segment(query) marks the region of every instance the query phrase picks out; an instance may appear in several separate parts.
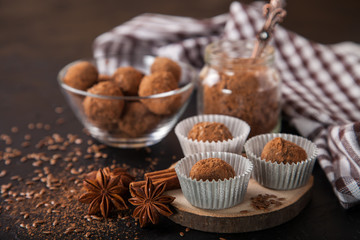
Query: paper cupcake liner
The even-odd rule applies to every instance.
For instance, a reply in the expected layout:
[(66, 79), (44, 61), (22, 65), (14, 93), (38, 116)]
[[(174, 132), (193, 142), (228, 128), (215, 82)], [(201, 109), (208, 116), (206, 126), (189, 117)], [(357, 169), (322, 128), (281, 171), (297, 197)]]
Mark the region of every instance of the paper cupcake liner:
[[(308, 140), (302, 137), (289, 134), (264, 134), (250, 138), (245, 144), (245, 150), (247, 157), (251, 160), (254, 165), (253, 178), (260, 184), (266, 187), (279, 190), (288, 190), (300, 187), (307, 183), (312, 173), (317, 154), (317, 148), (315, 144)], [(263, 149), (267, 142), (277, 137), (279, 137), (292, 142), (303, 148), (306, 152), (308, 157), (305, 161), (290, 164), (288, 163), (273, 163), (269, 161), (266, 161), (260, 157)]]
[[(250, 126), (246, 122), (241, 120), (237, 118), (224, 115), (199, 115), (197, 116), (191, 117), (179, 122), (175, 128), (175, 132), (179, 140), (182, 149), (185, 156), (196, 153), (203, 152), (226, 152), (241, 153), (246, 139), (250, 131)], [(223, 123), (229, 130), (234, 138), (226, 141), (208, 142), (200, 141), (189, 139), (187, 136), (192, 127), (199, 122), (216, 122)]]
[[(175, 168), (181, 187), (181, 189), (186, 199), (195, 207), (206, 209), (222, 209), (234, 206), (242, 202), (246, 192), (253, 167), (253, 165), (249, 159), (245, 158), (238, 154), (221, 152), (209, 152), (205, 153), (198, 153), (185, 157), (178, 162)], [(219, 158), (225, 161), (233, 167), (236, 174), (234, 178), (216, 181), (214, 180), (210, 181), (196, 180), (189, 177), (192, 166), (198, 161), (207, 158)]]

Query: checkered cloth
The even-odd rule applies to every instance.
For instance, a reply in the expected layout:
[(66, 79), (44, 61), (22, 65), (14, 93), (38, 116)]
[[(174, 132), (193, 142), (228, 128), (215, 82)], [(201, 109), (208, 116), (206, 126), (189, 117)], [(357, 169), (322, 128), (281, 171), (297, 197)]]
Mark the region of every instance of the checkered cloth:
[[(300, 133), (315, 142), (319, 149), (318, 161), (333, 187), (335, 193), (344, 209), (360, 203), (360, 121), (360, 97), (360, 49), (354, 44), (322, 45), (308, 40), (277, 25), (272, 42), (276, 49), (276, 65), (283, 79), (282, 91), (284, 103), (283, 110)], [(124, 54), (128, 55), (150, 53), (169, 57), (175, 60), (185, 61), (200, 69), (203, 65), (203, 54), (205, 46), (212, 41), (222, 38), (233, 40), (244, 39), (253, 39), (264, 23), (262, 12), (263, 3), (256, 2), (250, 5), (235, 2), (231, 4), (229, 13), (203, 20), (154, 14), (143, 14), (99, 36), (94, 42), (94, 57)]]

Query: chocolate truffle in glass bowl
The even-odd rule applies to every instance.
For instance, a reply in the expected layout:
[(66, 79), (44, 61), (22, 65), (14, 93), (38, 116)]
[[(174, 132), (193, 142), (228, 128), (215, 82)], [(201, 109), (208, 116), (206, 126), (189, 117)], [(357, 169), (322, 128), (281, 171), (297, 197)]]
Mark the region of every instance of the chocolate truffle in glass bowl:
[(129, 66), (127, 67), (119, 67), (113, 75), (114, 82), (119, 86), (124, 93), (125, 95), (132, 96), (136, 96), (138, 93), (139, 86), (142, 79), (144, 75), (142, 72), (134, 68), (134, 67)]
[[(156, 94), (167, 92), (177, 89), (178, 85), (177, 81), (170, 72), (156, 72), (152, 74), (144, 77), (140, 84), (139, 89), (139, 96), (144, 97), (150, 96)], [(174, 96), (170, 96), (162, 98), (155, 99), (149, 98), (151, 99), (142, 99), (141, 102), (152, 112), (156, 114), (163, 115), (171, 114), (177, 110), (181, 104), (181, 95), (176, 95)]]
[(85, 61), (80, 61), (70, 67), (69, 68), (66, 74), (63, 79), (63, 82), (68, 85), (76, 89), (82, 90), (86, 90), (87, 89), (96, 83), (98, 79), (98, 72), (94, 65), (89, 62)]
[[(169, 133), (185, 110), (190, 100), (191, 95), (194, 89), (197, 75), (195, 70), (188, 64), (181, 62), (176, 62), (181, 70), (181, 78), (178, 83), (171, 73), (158, 71), (152, 74), (150, 69), (156, 57), (147, 55), (122, 55), (120, 56), (102, 57), (72, 62), (63, 68), (58, 75), (58, 81), (62, 91), (76, 116), (94, 138), (108, 145), (121, 148), (136, 148), (153, 145), (159, 142)], [(88, 84), (86, 89), (75, 88), (66, 81), (66, 77), (73, 67), (79, 63), (84, 62), (95, 67), (96, 73), (95, 81)], [(155, 76), (161, 76), (160, 80), (154, 80)], [(162, 87), (154, 89), (154, 85)]]
[[(112, 129), (111, 125), (117, 123), (121, 115), (125, 104), (124, 100), (119, 99), (117, 100), (104, 99), (86, 96), (83, 102), (83, 105), (86, 116), (96, 125), (100, 127)], [(114, 82), (110, 81), (102, 81), (87, 90), (88, 93), (107, 96), (123, 97), (123, 94), (121, 90)]]
[(145, 105), (140, 102), (129, 102), (127, 105), (121, 118), (118, 122), (118, 126), (121, 131), (127, 134), (131, 137), (135, 137), (142, 136), (149, 129), (153, 129), (161, 121), (161, 117), (149, 111), (145, 106)]
[(97, 81), (99, 82), (106, 81), (112, 81), (113, 80), (112, 76), (111, 76), (104, 74), (99, 74), (98, 77)]
[(168, 58), (162, 57), (158, 57), (156, 58), (155, 58), (154, 62), (151, 67), (151, 73), (160, 72), (170, 72), (174, 77), (177, 82), (179, 82), (181, 78), (181, 67), (174, 61)]

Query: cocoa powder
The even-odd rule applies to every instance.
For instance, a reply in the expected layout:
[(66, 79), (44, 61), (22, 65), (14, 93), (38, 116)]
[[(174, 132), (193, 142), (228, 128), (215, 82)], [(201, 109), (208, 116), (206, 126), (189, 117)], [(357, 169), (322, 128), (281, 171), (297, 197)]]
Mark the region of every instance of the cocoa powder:
[(282, 205), (283, 204), (282, 201), (286, 200), (283, 198), (279, 198), (275, 195), (271, 194), (258, 194), (257, 196), (253, 197), (251, 197), (251, 206), (256, 210), (263, 210), (267, 211), (271, 209)]
[(258, 68), (247, 69), (236, 71), (232, 76), (225, 72), (219, 72), (219, 81), (215, 84), (210, 86), (205, 83), (203, 87), (203, 112), (206, 114), (221, 114), (233, 116), (241, 119), (247, 122), (251, 128), (250, 137), (256, 135), (271, 132), (276, 126), (278, 122), (280, 108), (278, 84), (272, 84), (267, 73), (267, 67), (256, 67)]

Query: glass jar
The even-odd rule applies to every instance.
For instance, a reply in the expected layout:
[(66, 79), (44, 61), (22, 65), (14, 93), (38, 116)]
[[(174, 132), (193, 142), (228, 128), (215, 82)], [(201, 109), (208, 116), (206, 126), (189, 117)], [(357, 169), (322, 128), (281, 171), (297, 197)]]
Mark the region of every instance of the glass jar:
[(254, 41), (236, 41), (220, 40), (207, 46), (205, 50), (205, 65), (200, 74), (200, 83), (198, 87), (198, 114), (221, 114), (233, 116), (241, 119), (247, 122), (251, 128), (250, 136), (254, 136), (260, 134), (280, 131), (281, 91), (280, 86), (281, 82), (277, 71), (274, 66), (274, 48), (268, 45), (259, 58), (250, 58), (254, 45)]

